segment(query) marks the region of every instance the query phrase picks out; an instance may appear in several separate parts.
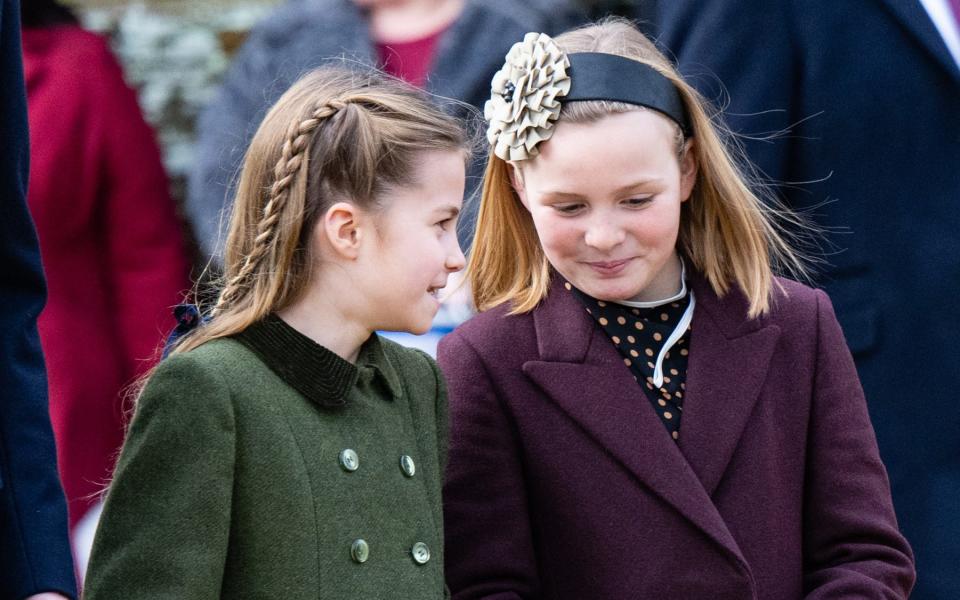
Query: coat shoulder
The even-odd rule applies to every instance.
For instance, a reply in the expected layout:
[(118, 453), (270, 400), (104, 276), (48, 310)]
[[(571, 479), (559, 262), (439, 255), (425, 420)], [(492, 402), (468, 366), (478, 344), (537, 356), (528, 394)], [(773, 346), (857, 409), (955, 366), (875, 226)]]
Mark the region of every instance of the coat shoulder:
[(217, 339), (191, 351), (172, 355), (162, 360), (151, 374), (138, 398), (125, 445), (137, 445), (144, 435), (156, 435), (156, 431), (179, 436), (188, 428), (205, 431), (210, 435), (225, 433), (232, 435), (235, 429), (235, 389), (243, 382), (238, 382), (222, 357), (222, 350), (216, 347), (229, 345)]
[(167, 393), (182, 389), (187, 390), (195, 389), (199, 386), (220, 396), (229, 398), (233, 392), (260, 388), (264, 381), (271, 381), (268, 376), (269, 369), (256, 355), (236, 340), (229, 338), (223, 338), (208, 342), (187, 352), (175, 354), (164, 359), (157, 367), (148, 382), (145, 392), (150, 391), (151, 386), (162, 386)]
[[(62, 89), (77, 88), (89, 91), (105, 84), (109, 86), (123, 80), (120, 67), (105, 38), (98, 34), (74, 25), (63, 25), (47, 29), (28, 29), (24, 31), (23, 42), (24, 59), (29, 72), (44, 71), (55, 72), (54, 82)], [(34, 86), (32, 79), (28, 77), (28, 85)]]
[(190, 351), (174, 355), (164, 360), (161, 364), (192, 365), (200, 369), (208, 369), (226, 372), (238, 369), (248, 369), (252, 362), (261, 362), (253, 353), (237, 340), (230, 338), (220, 338), (206, 343)]
[(55, 37), (63, 51), (60, 55), (66, 59), (72, 59), (74, 65), (87, 65), (88, 71), (91, 60), (100, 62), (107, 61), (111, 63), (115, 62), (107, 40), (100, 35), (77, 26), (67, 25), (53, 29), (56, 33)]
[(466, 344), (480, 355), (501, 355), (515, 351), (524, 344), (517, 344), (521, 340), (526, 339), (535, 340), (533, 312), (510, 314), (510, 305), (502, 304), (478, 314), (456, 328), (452, 334), (441, 340), (441, 346), (448, 346), (454, 343)]
[(426, 353), (421, 350), (404, 346), (386, 338), (380, 337), (380, 342), (387, 357), (394, 366), (401, 379), (409, 386), (420, 388), (428, 388), (432, 393), (436, 394), (436, 388), (439, 377), (439, 369), (434, 359)]
[(772, 326), (778, 328), (791, 339), (801, 338), (815, 332), (825, 307), (831, 312), (829, 300), (824, 292), (794, 280), (776, 277), (773, 283), (767, 312), (753, 318), (749, 314), (749, 299), (739, 286), (720, 296), (702, 279), (697, 279), (694, 285), (697, 292), (697, 312), (701, 311), (718, 324), (728, 337), (732, 338), (757, 329)]
[(772, 294), (769, 311), (758, 319), (760, 326), (776, 326), (781, 332), (781, 336), (795, 346), (805, 346), (807, 342), (814, 345), (824, 325), (833, 326), (837, 321), (830, 299), (824, 291), (796, 281), (777, 277)]
[(780, 277), (776, 277), (774, 283), (769, 312), (764, 316), (764, 320), (769, 323), (783, 326), (795, 321), (808, 324), (817, 318), (821, 303), (829, 300), (824, 292), (797, 281)]
[(422, 370), (431, 369), (434, 364), (434, 360), (426, 353), (418, 349), (405, 346), (387, 338), (380, 336), (379, 341), (385, 353), (391, 360), (396, 361), (398, 367), (404, 369)]

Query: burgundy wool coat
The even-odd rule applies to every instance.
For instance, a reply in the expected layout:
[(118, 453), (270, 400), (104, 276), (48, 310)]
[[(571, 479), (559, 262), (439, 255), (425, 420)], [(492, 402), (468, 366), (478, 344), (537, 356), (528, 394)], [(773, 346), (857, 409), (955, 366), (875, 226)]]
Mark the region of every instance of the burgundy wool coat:
[(602, 600), (693, 599), (906, 598), (915, 578), (912, 550), (897, 529), (886, 472), (879, 457), (861, 386), (828, 297), (823, 293), (786, 280), (770, 314), (749, 320), (745, 296), (733, 291), (721, 299), (695, 274), (690, 281), (696, 300), (679, 443), (672, 440), (613, 345), (575, 297), (555, 282), (548, 297), (531, 313), (509, 316), (504, 306), (480, 314), (440, 341), (438, 360), (450, 384), (451, 435), (445, 495), (446, 575), (454, 598)]

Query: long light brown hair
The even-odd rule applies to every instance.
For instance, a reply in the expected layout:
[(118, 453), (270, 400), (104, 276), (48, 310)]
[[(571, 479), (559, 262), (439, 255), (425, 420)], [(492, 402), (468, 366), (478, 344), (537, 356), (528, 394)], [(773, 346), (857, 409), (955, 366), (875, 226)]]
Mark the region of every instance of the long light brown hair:
[[(680, 128), (676, 127), (678, 156), (692, 151), (699, 168), (693, 191), (682, 207), (678, 247), (721, 297), (736, 285), (747, 296), (751, 318), (768, 312), (775, 283), (774, 270), (801, 277), (806, 273), (806, 259), (796, 249), (783, 224), (801, 232), (808, 227), (803, 219), (782, 208), (774, 197), (759, 198), (764, 188), (748, 184), (757, 179), (743, 153), (705, 99), (681, 78), (669, 60), (627, 20), (612, 18), (565, 33), (553, 39), (564, 52), (600, 52), (626, 57), (653, 67), (676, 86), (687, 109), (695, 142), (687, 145)], [(511, 185), (510, 164), (491, 153), (486, 169), (474, 240), (466, 272), (479, 311), (510, 302), (512, 314), (530, 311), (546, 297), (552, 269), (541, 247), (530, 213), (524, 208)], [(603, 101), (579, 101), (563, 104), (558, 122), (590, 123), (612, 114), (646, 109), (632, 104)]]
[(459, 122), (439, 109), (424, 92), (380, 73), (324, 66), (303, 76), (272, 107), (253, 137), (243, 163), (226, 238), (223, 281), (208, 321), (179, 340), (172, 352), (184, 352), (215, 339), (237, 334), (272, 312), (288, 307), (309, 285), (315, 258), (308, 239), (318, 219), (336, 202), (347, 201), (373, 213), (385, 208), (385, 191), (412, 183), (414, 166), (422, 153), (437, 150), (462, 150), (466, 161), (469, 145)]

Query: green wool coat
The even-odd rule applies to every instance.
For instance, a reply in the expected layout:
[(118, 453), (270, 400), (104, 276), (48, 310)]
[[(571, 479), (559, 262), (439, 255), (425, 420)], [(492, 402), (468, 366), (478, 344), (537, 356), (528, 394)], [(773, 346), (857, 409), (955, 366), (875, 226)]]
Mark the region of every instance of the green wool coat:
[(303, 336), (276, 317), (270, 317), (235, 338), (220, 339), (162, 361), (141, 396), (105, 504), (86, 577), (86, 600), (185, 599), (436, 599), (444, 597), (441, 486), (446, 447), (446, 391), (434, 362), (425, 354), (373, 336), (362, 346), (356, 367)]

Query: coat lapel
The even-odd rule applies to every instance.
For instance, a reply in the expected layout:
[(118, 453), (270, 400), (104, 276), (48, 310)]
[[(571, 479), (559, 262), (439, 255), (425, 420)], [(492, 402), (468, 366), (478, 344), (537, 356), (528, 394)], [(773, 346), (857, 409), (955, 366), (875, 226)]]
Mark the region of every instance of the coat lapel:
[(764, 326), (761, 320), (747, 320), (747, 302), (742, 294), (731, 292), (721, 299), (716, 296), (705, 280), (694, 274), (691, 284), (698, 301), (692, 325), (690, 353), (679, 445), (706, 492), (711, 495), (721, 480), (758, 400), (780, 332), (777, 326)]
[(655, 414), (653, 409), (614, 347), (586, 313), (575, 297), (555, 281), (548, 298), (534, 314), (541, 360), (526, 362), (522, 370), (531, 379), (599, 445), (651, 490), (738, 559), (743, 562), (742, 553), (694, 471)]
[(924, 8), (918, 0), (878, 0), (902, 25), (947, 71), (952, 77), (955, 83), (960, 84), (960, 68), (954, 60), (937, 28)]

